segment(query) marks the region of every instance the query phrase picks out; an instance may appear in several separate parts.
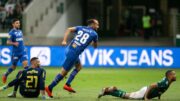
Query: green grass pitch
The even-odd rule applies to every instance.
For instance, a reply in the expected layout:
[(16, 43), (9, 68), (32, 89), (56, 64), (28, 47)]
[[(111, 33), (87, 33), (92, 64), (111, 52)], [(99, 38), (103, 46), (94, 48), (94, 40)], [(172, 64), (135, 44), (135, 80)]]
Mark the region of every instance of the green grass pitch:
[[(164, 75), (164, 74), (167, 69), (119, 69), (99, 68), (83, 68), (81, 72), (77, 75), (75, 79), (72, 83), (72, 87), (78, 92), (75, 94), (71, 94), (63, 90), (62, 88), (64, 84), (67, 79), (65, 79), (56, 86), (53, 91), (54, 99), (50, 99), (50, 101), (116, 101), (120, 100), (121, 101), (125, 101), (122, 99), (109, 96), (102, 97), (101, 99), (97, 99), (97, 96), (100, 91), (103, 87), (110, 86), (114, 85), (128, 92), (135, 91), (146, 85), (148, 85), (154, 82), (161, 80)], [(162, 96), (161, 101), (180, 101), (180, 79), (178, 78), (180, 75), (180, 69), (175, 69), (177, 76), (177, 81), (171, 85), (171, 87)], [(7, 98), (7, 94), (11, 92), (12, 88), (9, 89), (5, 91), (1, 92), (0, 93), (0, 101), (30, 101), (34, 100), (39, 101), (37, 100), (42, 100), (40, 96), (38, 99), (32, 99), (22, 98), (18, 92), (17, 98)], [(46, 85), (50, 84), (51, 82), (54, 78), (56, 74), (60, 72), (60, 68), (45, 68), (47, 73), (46, 80)], [(8, 77), (8, 81), (12, 80), (15, 76), (18, 71), (19, 70), (23, 68), (18, 68)], [(5, 72), (7, 68), (3, 67), (0, 67), (0, 75)], [(1, 81), (0, 82), (0, 86), (2, 86), (3, 85)], [(125, 100), (128, 101), (133, 101), (131, 100)]]

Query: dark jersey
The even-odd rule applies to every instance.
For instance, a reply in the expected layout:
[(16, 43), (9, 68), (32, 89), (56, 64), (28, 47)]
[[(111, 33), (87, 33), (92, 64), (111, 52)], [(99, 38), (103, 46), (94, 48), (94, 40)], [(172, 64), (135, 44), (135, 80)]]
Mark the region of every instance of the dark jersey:
[(169, 87), (169, 82), (167, 78), (163, 78), (160, 82), (157, 83), (157, 88), (152, 89), (148, 96), (149, 99), (156, 97), (158, 97), (162, 95)]
[(25, 97), (38, 97), (40, 93), (40, 90), (44, 90), (45, 86), (45, 79), (46, 73), (44, 69), (40, 68), (28, 68), (30, 69), (24, 70), (19, 74), (18, 74), (17, 78), (8, 84), (10, 86), (12, 86), (18, 84), (20, 85), (20, 94)]

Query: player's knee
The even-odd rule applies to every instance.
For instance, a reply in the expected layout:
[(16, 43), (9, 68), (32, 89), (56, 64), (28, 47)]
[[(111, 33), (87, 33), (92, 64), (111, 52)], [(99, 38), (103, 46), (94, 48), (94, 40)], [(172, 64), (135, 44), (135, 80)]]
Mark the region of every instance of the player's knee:
[(78, 71), (80, 71), (82, 69), (82, 65), (79, 63), (77, 64), (75, 65), (77, 66), (75, 66)]
[(79, 70), (77, 71), (79, 71), (83, 68), (81, 66), (75, 69)]
[(67, 75), (67, 73), (61, 72), (61, 74), (63, 77)]
[(63, 76), (66, 76), (68, 72), (69, 71), (66, 71), (63, 67), (62, 70), (60, 74)]
[(14, 71), (16, 69), (16, 65), (12, 65), (11, 67)]

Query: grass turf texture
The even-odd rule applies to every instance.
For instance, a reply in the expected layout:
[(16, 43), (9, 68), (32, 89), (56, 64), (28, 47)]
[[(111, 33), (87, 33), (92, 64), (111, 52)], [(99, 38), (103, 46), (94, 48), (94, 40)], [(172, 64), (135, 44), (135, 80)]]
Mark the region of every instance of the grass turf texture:
[[(101, 99), (97, 99), (97, 96), (100, 91), (103, 87), (110, 86), (114, 85), (115, 86), (129, 92), (138, 90), (142, 87), (158, 81), (161, 80), (164, 75), (164, 74), (167, 69), (119, 69), (99, 68), (84, 68), (76, 77), (74, 81), (72, 83), (72, 87), (78, 92), (75, 94), (71, 94), (66, 91), (62, 89), (64, 84), (67, 79), (65, 79), (56, 86), (53, 91), (54, 99), (50, 99), (50, 101), (60, 101), (58, 100), (67, 101), (113, 101), (124, 100), (119, 98), (108, 96), (102, 97)], [(171, 85), (169, 89), (162, 95), (161, 100), (162, 101), (180, 101), (180, 79), (178, 78), (180, 74), (180, 69), (175, 69), (177, 76), (177, 81)], [(40, 96), (38, 99), (29, 99), (21, 97), (19, 93), (17, 94), (17, 98), (7, 98), (7, 94), (11, 92), (13, 88), (11, 88), (5, 91), (1, 92), (0, 93), (0, 101), (25, 101), (38, 100), (42, 100)], [(46, 85), (50, 84), (56, 75), (56, 74), (60, 72), (60, 68), (45, 68), (47, 73), (46, 78)], [(8, 81), (12, 80), (15, 76), (18, 71), (19, 70), (23, 68), (18, 68), (8, 77)], [(7, 68), (3, 67), (0, 67), (0, 75), (5, 72)], [(3, 86), (2, 81), (0, 81), (0, 86)], [(128, 101), (133, 101), (131, 100), (125, 100)]]

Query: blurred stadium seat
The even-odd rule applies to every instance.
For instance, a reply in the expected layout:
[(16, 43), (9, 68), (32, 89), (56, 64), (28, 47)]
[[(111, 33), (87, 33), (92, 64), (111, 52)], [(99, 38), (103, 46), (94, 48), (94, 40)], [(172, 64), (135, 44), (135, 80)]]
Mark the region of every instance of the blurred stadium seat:
[(11, 21), (13, 18), (17, 18), (21, 20), (22, 22), (22, 15), (23, 11), (29, 4), (32, 0), (1, 0), (0, 3), (0, 28), (1, 32), (7, 32), (11, 26)]

